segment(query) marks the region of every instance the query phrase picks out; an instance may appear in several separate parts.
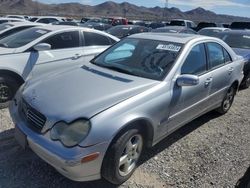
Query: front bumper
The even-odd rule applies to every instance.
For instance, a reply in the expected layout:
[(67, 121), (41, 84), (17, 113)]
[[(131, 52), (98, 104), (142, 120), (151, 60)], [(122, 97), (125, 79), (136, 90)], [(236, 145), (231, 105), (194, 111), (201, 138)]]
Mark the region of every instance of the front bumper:
[[(105, 152), (108, 146), (107, 142), (97, 144), (93, 146), (83, 148), (83, 147), (78, 146), (71, 148), (67, 148), (63, 146), (60, 142), (51, 140), (48, 132), (43, 135), (39, 134), (28, 128), (25, 121), (23, 120), (18, 111), (18, 107), (12, 102), (9, 109), (12, 118), (15, 125), (16, 132), (21, 132), (24, 136), (28, 146), (41, 158), (52, 166), (60, 173), (66, 177), (72, 180), (77, 181), (89, 181), (96, 180), (101, 178), (101, 167)], [(81, 163), (81, 159), (89, 155), (97, 152), (100, 154), (97, 159), (86, 163)], [(20, 138), (16, 137), (18, 142), (20, 143)]]

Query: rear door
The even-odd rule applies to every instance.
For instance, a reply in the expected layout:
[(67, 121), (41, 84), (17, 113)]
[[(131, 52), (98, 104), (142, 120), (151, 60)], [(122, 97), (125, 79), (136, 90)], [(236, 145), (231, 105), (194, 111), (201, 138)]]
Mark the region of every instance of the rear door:
[(208, 55), (209, 64), (209, 68), (211, 72), (213, 80), (211, 85), (211, 89), (209, 95), (209, 103), (210, 105), (214, 105), (220, 103), (223, 99), (227, 90), (230, 86), (234, 69), (233, 62), (232, 64), (232, 59), (227, 51), (220, 44), (216, 43), (206, 43)]

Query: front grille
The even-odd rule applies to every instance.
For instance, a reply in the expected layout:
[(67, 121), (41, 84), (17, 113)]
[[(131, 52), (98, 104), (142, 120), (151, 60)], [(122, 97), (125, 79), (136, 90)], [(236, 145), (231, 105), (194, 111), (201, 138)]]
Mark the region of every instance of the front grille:
[(42, 114), (33, 108), (24, 100), (22, 100), (22, 110), (21, 108), (24, 117), (27, 122), (29, 127), (35, 131), (39, 132), (39, 134), (42, 130), (46, 122), (46, 117)]

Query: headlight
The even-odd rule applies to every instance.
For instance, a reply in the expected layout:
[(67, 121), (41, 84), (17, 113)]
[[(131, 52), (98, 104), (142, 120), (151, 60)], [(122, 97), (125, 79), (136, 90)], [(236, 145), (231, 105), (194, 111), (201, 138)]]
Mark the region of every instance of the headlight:
[(66, 147), (72, 147), (77, 145), (78, 144), (87, 137), (88, 134), (91, 126), (90, 127), (90, 122), (86, 120), (78, 120), (74, 122), (69, 124), (68, 124), (64, 122), (59, 122), (54, 125), (50, 132), (51, 139), (54, 140), (58, 140), (62, 142)]

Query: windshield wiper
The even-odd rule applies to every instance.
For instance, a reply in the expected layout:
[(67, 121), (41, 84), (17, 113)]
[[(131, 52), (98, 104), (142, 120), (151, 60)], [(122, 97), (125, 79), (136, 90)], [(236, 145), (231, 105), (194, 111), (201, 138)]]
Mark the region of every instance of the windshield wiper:
[(112, 65), (106, 65), (98, 64), (94, 63), (95, 65), (105, 68), (117, 71), (118, 72), (127, 74), (132, 75), (136, 76), (134, 75), (136, 74), (131, 73), (133, 72), (128, 70)]

